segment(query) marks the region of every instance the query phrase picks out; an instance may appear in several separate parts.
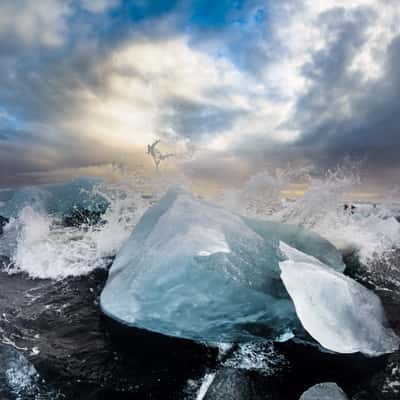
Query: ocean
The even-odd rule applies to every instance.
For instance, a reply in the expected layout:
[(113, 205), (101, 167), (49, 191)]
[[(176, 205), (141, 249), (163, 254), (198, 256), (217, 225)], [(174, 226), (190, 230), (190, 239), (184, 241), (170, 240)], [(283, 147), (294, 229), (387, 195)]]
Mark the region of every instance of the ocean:
[[(259, 343), (192, 343), (185, 340), (165, 340), (162, 336), (141, 330), (133, 333), (105, 317), (100, 311), (99, 297), (107, 279), (108, 269), (145, 211), (159, 200), (170, 186), (176, 183), (158, 178), (150, 182), (129, 173), (117, 182), (107, 182), (97, 178), (78, 178), (70, 182), (0, 190), (0, 214), (3, 218), (0, 244), (0, 392), (5, 399), (101, 399), (115, 398), (184, 399), (298, 398), (306, 388), (322, 381), (336, 381), (352, 399), (390, 399), (400, 395), (400, 375), (399, 353), (373, 359), (359, 355), (353, 357), (319, 352), (314, 347), (307, 350), (286, 340), (281, 343), (269, 340)], [(400, 208), (396, 198), (383, 196), (379, 203), (344, 202), (343, 195), (354, 182), (348, 175), (336, 174), (312, 181), (304, 195), (294, 201), (285, 201), (280, 194), (286, 182), (261, 175), (254, 177), (240, 190), (223, 191), (209, 200), (235, 213), (252, 218), (296, 225), (316, 233), (333, 244), (342, 253), (347, 268), (344, 272), (379, 295), (389, 319), (397, 334), (400, 326), (397, 316), (400, 303)], [(229, 387), (231, 397), (223, 397)]]

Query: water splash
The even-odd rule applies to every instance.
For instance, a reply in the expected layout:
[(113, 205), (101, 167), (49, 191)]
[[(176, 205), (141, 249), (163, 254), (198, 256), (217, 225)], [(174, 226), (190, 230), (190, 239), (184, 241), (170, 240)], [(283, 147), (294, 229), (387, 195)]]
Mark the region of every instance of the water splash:
[(3, 399), (4, 394), (6, 399), (11, 398), (18, 400), (55, 400), (63, 398), (62, 394), (48, 386), (39, 374), (31, 362), (20, 352), (8, 346), (0, 345), (0, 397)]
[[(373, 259), (381, 256), (392, 249), (400, 246), (400, 225), (396, 217), (400, 216), (400, 191), (393, 191), (388, 195), (384, 195), (378, 205), (354, 203), (354, 207), (345, 207), (347, 194), (354, 190), (361, 182), (360, 163), (353, 163), (347, 160), (342, 164), (320, 176), (313, 176), (312, 169), (309, 165), (303, 167), (261, 172), (250, 178), (240, 190), (224, 192), (218, 199), (220, 204), (246, 216), (299, 225), (314, 231), (329, 240), (344, 252), (351, 251), (356, 251), (363, 263), (367, 264)], [(286, 199), (281, 195), (285, 188), (300, 181), (305, 187), (304, 194), (298, 198)]]
[[(9, 272), (26, 272), (33, 277), (60, 279), (67, 276), (85, 274), (96, 268), (102, 268), (107, 266), (129, 236), (133, 228), (145, 209), (154, 202), (173, 184), (190, 188), (190, 182), (183, 176), (169, 178), (160, 174), (152, 178), (139, 171), (133, 172), (120, 165), (114, 165), (115, 173), (121, 178), (114, 182), (105, 182), (88, 178), (81, 178), (66, 184), (49, 185), (36, 188), (24, 188), (19, 191), (2, 190), (0, 198), (2, 202), (0, 213), (7, 211), (12, 220), (5, 228), (0, 245), (0, 253), (10, 257), (14, 263)], [(360, 183), (360, 164), (348, 162), (317, 177), (311, 165), (291, 166), (281, 169), (262, 171), (253, 176), (238, 190), (224, 190), (217, 199), (218, 203), (242, 215), (294, 224), (313, 230), (333, 243), (343, 251), (357, 251), (363, 263), (368, 263), (400, 245), (400, 226), (396, 217), (400, 215), (399, 190), (393, 190), (375, 207), (371, 204), (355, 204), (357, 208), (344, 210), (346, 194)], [(65, 227), (60, 224), (62, 215), (76, 205), (93, 209), (108, 206), (100, 224), (95, 226)], [(281, 195), (288, 186), (300, 181), (306, 189), (302, 197), (288, 199)]]
[(238, 344), (232, 353), (223, 363), (224, 367), (254, 371), (258, 371), (264, 375), (273, 375), (282, 369), (283, 366), (287, 365), (287, 362), (283, 355), (277, 352), (273, 343), (255, 343), (250, 342)]
[(295, 168), (289, 165), (284, 169), (279, 168), (272, 170), (264, 170), (250, 177), (241, 188), (233, 190), (226, 190), (221, 192), (217, 200), (224, 206), (241, 214), (253, 217), (265, 217), (273, 215), (284, 207), (285, 202), (282, 198), (281, 193), (286, 186), (295, 181), (305, 181), (310, 178), (311, 165), (307, 164)]
[(61, 279), (70, 276), (84, 275), (97, 268), (105, 268), (128, 237), (137, 221), (146, 208), (161, 195), (165, 187), (158, 182), (145, 181), (138, 174), (121, 171), (121, 178), (118, 182), (110, 183), (101, 182), (85, 192), (85, 199), (96, 199), (90, 203), (96, 207), (97, 202), (108, 205), (100, 224), (92, 226), (85, 224), (78, 227), (66, 227), (62, 225), (62, 218), (56, 213), (49, 213), (43, 203), (35, 202), (35, 206), (25, 206), (19, 212), (16, 218), (12, 218), (5, 230), (4, 242), (7, 241), (8, 255), (11, 259), (12, 263), (8, 269), (10, 273), (24, 272), (35, 278)]

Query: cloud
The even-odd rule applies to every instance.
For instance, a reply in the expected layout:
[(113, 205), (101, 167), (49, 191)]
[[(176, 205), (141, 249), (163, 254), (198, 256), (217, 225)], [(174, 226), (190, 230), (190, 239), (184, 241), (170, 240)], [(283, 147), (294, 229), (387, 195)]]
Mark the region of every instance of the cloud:
[(208, 2), (180, 1), (161, 2), (105, 0), (43, 1), (39, 3), (5, 0), (0, 6), (0, 182), (21, 182), (53, 170), (70, 170), (129, 159), (129, 154), (143, 162), (142, 147), (157, 137), (179, 146), (190, 143), (199, 151), (191, 162), (182, 164), (186, 172), (199, 179), (219, 175), (232, 177), (254, 172), (268, 164), (278, 164), (293, 160), (313, 159), (321, 167), (331, 166), (348, 154), (358, 158), (367, 157), (371, 172), (382, 179), (392, 180), (400, 166), (396, 152), (399, 147), (399, 123), (400, 13), (396, 1), (356, 0), (350, 3), (346, 0), (304, 0), (272, 2), (249, 0), (234, 2), (222, 1), (214, 8)]
[(239, 106), (221, 107), (205, 102), (195, 102), (185, 98), (173, 98), (165, 102), (163, 107), (168, 111), (164, 115), (164, 124), (173, 132), (177, 133), (184, 138), (188, 138), (194, 143), (200, 142), (219, 134), (220, 132), (229, 131), (233, 126), (238, 117), (244, 112)]
[[(394, 171), (400, 171), (397, 153), (400, 122), (398, 108), (400, 92), (398, 83), (399, 69), (398, 47), (400, 11), (393, 3), (383, 3), (379, 1), (362, 0), (352, 3), (337, 1), (302, 2), (282, 8), (285, 24), (276, 24), (271, 27), (281, 57), (262, 65), (260, 71), (265, 89), (266, 97), (270, 100), (266, 109), (272, 110), (270, 102), (282, 112), (269, 115), (276, 120), (278, 115), (282, 115), (278, 128), (269, 125), (265, 114), (259, 126), (265, 130), (258, 129), (251, 125), (254, 132), (244, 136), (237, 134), (230, 142), (231, 150), (241, 157), (256, 160), (258, 166), (268, 160), (284, 163), (293, 160), (306, 158), (311, 159), (321, 167), (330, 167), (349, 155), (357, 159), (365, 158), (369, 174), (378, 176), (381, 181), (393, 182)], [(283, 143), (270, 142), (275, 135), (284, 133), (287, 128), (287, 141)]]
[(399, 105), (400, 87), (399, 83), (400, 63), (400, 31), (393, 21), (400, 20), (400, 12), (396, 9), (382, 11), (379, 7), (358, 8), (352, 12), (342, 9), (333, 9), (321, 15), (319, 21), (330, 40), (324, 49), (313, 54), (313, 58), (303, 67), (303, 73), (310, 83), (305, 93), (299, 97), (293, 122), (303, 132), (297, 144), (305, 152), (309, 154), (314, 153), (323, 164), (332, 165), (345, 153), (357, 158), (366, 158), (369, 169), (376, 174), (382, 170), (399, 167), (397, 150), (400, 146), (399, 131), (400, 122)]
[(246, 163), (232, 155), (225, 152), (211, 151), (202, 151), (200, 150), (194, 154), (193, 158), (180, 162), (180, 167), (185, 175), (196, 181), (208, 184), (220, 184), (224, 181), (224, 185), (228, 185), (233, 186), (245, 181), (246, 177), (251, 171)]
[(70, 1), (56, 0), (43, 0), (35, 2), (27, 0), (3, 0), (0, 5), (0, 37), (2, 41), (18, 41), (27, 46), (37, 44), (47, 46), (59, 46), (64, 43), (66, 28), (66, 19), (71, 13)]
[(81, 6), (88, 11), (97, 13), (99, 12), (103, 12), (118, 5), (119, 1), (120, 0), (81, 0)]
[(184, 36), (150, 41), (145, 37), (140, 40), (127, 41), (109, 52), (104, 59), (98, 59), (97, 63), (90, 66), (88, 71), (89, 81), (99, 82), (95, 85), (85, 85), (75, 89), (71, 101), (75, 108), (75, 118), (66, 120), (61, 114), (59, 122), (65, 129), (85, 132), (88, 136), (103, 137), (106, 141), (123, 142), (144, 145), (156, 137), (174, 134), (177, 138), (191, 136), (196, 142), (201, 140), (199, 133), (215, 135), (229, 127), (229, 119), (234, 117), (243, 107), (235, 103), (235, 97), (243, 92), (240, 82), (245, 79), (227, 60), (216, 60), (201, 52), (191, 48), (188, 44), (188, 38)]
[[(225, 59), (214, 59), (206, 54), (190, 47), (188, 37), (182, 35), (165, 39), (151, 40), (145, 36), (126, 40), (107, 49), (92, 44), (75, 48), (66, 60), (48, 56), (46, 65), (39, 64), (27, 74), (23, 65), (19, 68), (14, 68), (17, 64), (3, 65), (3, 89), (0, 93), (0, 101), (7, 106), (3, 111), (4, 131), (11, 130), (15, 140), (4, 139), (1, 144), (0, 152), (5, 154), (0, 159), (0, 166), (8, 175), (12, 172), (21, 174), (25, 169), (43, 171), (47, 169), (77, 167), (126, 159), (126, 155), (130, 150), (132, 154), (157, 137), (172, 139), (178, 142), (190, 138), (201, 146), (208, 147), (208, 137), (217, 137), (223, 132), (229, 132), (234, 120), (240, 115), (248, 112), (247, 99), (255, 94), (252, 82)], [(18, 130), (12, 123), (9, 116), (15, 114), (22, 128)], [(15, 159), (23, 159), (22, 163), (18, 166)], [(31, 147), (26, 152), (26, 145), (29, 141)], [(15, 156), (9, 157), (6, 152)]]

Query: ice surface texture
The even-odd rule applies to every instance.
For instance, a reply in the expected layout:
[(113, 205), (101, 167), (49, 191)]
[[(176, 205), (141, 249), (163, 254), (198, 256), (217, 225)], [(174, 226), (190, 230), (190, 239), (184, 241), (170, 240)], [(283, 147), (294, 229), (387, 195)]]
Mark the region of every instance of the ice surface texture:
[[(119, 252), (111, 268), (108, 280), (101, 296), (101, 306), (105, 314), (125, 324), (139, 327), (169, 335), (210, 342), (227, 342), (263, 339), (284, 340), (303, 332), (302, 319), (297, 316), (297, 302), (293, 302), (281, 277), (280, 264), (292, 255), (301, 269), (304, 264), (334, 271), (343, 271), (344, 267), (339, 252), (327, 241), (315, 234), (294, 226), (246, 219), (206, 202), (178, 189), (173, 189), (143, 215), (127, 242)], [(279, 249), (280, 242), (286, 243)]]
[(325, 265), (281, 243), (281, 249), (288, 259), (280, 263), (282, 272), (281, 277), (295, 305), (297, 314), (303, 326), (324, 348), (341, 353), (352, 353), (359, 352), (373, 356), (393, 351), (399, 346), (399, 340), (392, 330), (385, 327), (386, 323), (383, 308), (379, 299), (375, 294), (348, 277), (329, 268)]

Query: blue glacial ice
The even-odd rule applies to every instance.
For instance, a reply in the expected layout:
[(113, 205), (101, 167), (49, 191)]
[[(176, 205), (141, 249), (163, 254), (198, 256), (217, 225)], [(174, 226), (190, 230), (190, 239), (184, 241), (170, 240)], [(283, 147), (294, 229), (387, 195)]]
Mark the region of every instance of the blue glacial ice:
[[(177, 189), (172, 189), (154, 206), (147, 211), (136, 226), (131, 236), (118, 254), (110, 270), (109, 278), (101, 295), (101, 306), (104, 313), (126, 325), (138, 327), (168, 335), (209, 342), (243, 342), (259, 340), (286, 340), (292, 336), (304, 334), (304, 328), (309, 331), (299, 316), (297, 297), (286, 287), (287, 281), (281, 279), (281, 269), (285, 262), (297, 263), (300, 269), (305, 265), (311, 265), (340, 275), (344, 268), (340, 253), (327, 241), (316, 234), (291, 225), (247, 219)], [(317, 334), (317, 342), (324, 343)], [(287, 268), (285, 275), (291, 271)]]

